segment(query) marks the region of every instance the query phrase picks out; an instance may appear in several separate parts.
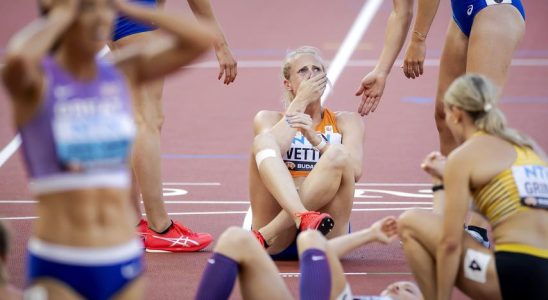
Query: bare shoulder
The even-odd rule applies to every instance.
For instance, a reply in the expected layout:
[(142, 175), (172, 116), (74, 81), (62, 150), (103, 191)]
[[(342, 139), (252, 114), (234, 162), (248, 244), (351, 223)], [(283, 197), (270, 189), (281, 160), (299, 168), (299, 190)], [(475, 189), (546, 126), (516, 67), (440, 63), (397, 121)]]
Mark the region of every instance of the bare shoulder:
[(363, 129), (364, 125), (361, 117), (358, 113), (354, 112), (342, 111), (338, 111), (334, 113), (336, 114), (335, 115), (338, 126), (344, 129), (344, 128), (348, 128), (350, 127), (355, 128), (359, 128)]
[(278, 111), (274, 111), (262, 110), (255, 115), (253, 123), (254, 125), (255, 133), (257, 134), (265, 131), (271, 128), (283, 117), (283, 113)]
[(460, 168), (467, 168), (474, 169), (478, 166), (497, 165), (504, 161), (512, 162), (515, 158), (515, 152), (512, 145), (508, 142), (497, 137), (489, 135), (482, 135), (470, 139), (454, 150), (451, 153), (448, 158), (451, 161), (455, 162), (456, 166)]

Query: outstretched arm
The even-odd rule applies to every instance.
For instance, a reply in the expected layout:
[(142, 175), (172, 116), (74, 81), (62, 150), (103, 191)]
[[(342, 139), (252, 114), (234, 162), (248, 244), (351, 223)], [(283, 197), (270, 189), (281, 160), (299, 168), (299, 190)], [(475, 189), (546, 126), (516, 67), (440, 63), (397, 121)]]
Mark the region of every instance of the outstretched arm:
[(403, 46), (405, 40), (409, 29), (413, 14), (413, 0), (393, 0), (393, 9), (388, 19), (383, 49), (378, 62), (374, 69), (363, 78), (357, 91), (356, 96), (362, 96), (358, 111), (362, 116), (366, 115), (370, 112), (374, 112), (382, 96), (384, 89), (386, 80), (390, 72), (395, 60)]
[(219, 81), (225, 75), (224, 84), (228, 85), (234, 81), (237, 75), (237, 63), (230, 50), (226, 39), (220, 26), (213, 12), (213, 10), (209, 0), (188, 0), (189, 5), (195, 16), (199, 19), (211, 24), (214, 30), (215, 38), (213, 44), (220, 68), (218, 76)]
[(407, 78), (416, 78), (423, 74), (424, 63), (426, 52), (426, 39), (432, 23), (436, 14), (439, 4), (439, 0), (418, 0), (418, 7), (417, 16), (413, 28), (412, 38), (407, 48), (404, 59), (403, 70), (404, 73)]
[(119, 11), (131, 18), (149, 24), (153, 24), (169, 35), (165, 36), (159, 35), (155, 43), (144, 45), (135, 45), (122, 48), (114, 58), (115, 63), (122, 69), (128, 78), (138, 85), (164, 76), (178, 69), (196, 58), (208, 49), (213, 39), (212, 33), (206, 26), (190, 21), (181, 18), (156, 9), (150, 9), (121, 0), (114, 0)]
[(38, 104), (44, 82), (44, 77), (41, 66), (41, 60), (47, 55), (63, 33), (72, 23), (77, 12), (79, 2), (75, 0), (68, 1), (56, 1), (49, 11), (46, 17), (36, 20), (19, 31), (10, 41), (7, 47), (5, 61), (5, 66), (2, 71), (2, 78), (5, 85), (15, 103), (16, 115), (16, 121), (18, 125), (30, 118)]
[(329, 246), (336, 254), (340, 258), (347, 254), (349, 252), (357, 248), (373, 242), (380, 242), (385, 244), (389, 243), (395, 239), (397, 235), (397, 228), (396, 217), (390, 216), (377, 221), (367, 228), (345, 235), (334, 238), (328, 241)]

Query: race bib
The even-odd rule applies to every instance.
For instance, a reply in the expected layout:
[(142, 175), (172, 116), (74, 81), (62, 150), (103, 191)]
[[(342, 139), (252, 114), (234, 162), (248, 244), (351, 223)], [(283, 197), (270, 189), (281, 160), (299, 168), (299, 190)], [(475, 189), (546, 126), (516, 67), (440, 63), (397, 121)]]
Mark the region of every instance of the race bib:
[(130, 115), (122, 109), (120, 104), (114, 99), (100, 101), (93, 99), (57, 102), (55, 109), (55, 116), (53, 122), (53, 131), (58, 158), (64, 166), (73, 171), (79, 171), (117, 166), (124, 164), (128, 156), (135, 131), (134, 122)]
[[(283, 157), (284, 162), (290, 171), (302, 171), (309, 172), (314, 168), (320, 157), (320, 152), (298, 131), (293, 139), (290, 147)], [(333, 126), (325, 126), (325, 130), (324, 133), (317, 132), (317, 135), (321, 137), (331, 144), (341, 144), (342, 137), (340, 133), (333, 132)]]
[(513, 176), (518, 189), (522, 205), (535, 208), (548, 209), (548, 167), (537, 165), (527, 165), (523, 166), (516, 166), (512, 167)]

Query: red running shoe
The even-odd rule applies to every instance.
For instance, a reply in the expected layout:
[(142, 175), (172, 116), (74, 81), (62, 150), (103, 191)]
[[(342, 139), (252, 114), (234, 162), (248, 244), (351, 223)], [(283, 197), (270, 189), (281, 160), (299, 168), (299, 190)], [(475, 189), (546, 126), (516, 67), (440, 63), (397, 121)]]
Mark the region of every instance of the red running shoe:
[(266, 243), (266, 241), (261, 233), (257, 230), (252, 230), (252, 232), (258, 241), (264, 249), (266, 249), (270, 246)]
[(166, 233), (162, 234), (155, 232), (148, 227), (146, 233), (144, 236), (144, 245), (147, 252), (193, 252), (198, 251), (208, 246), (213, 241), (213, 237), (207, 233), (196, 233), (179, 223), (173, 222)]
[(306, 211), (308, 212), (298, 213), (295, 215), (301, 219), (299, 231), (309, 230), (311, 229), (320, 231), (324, 235), (330, 232), (334, 226), (334, 221), (330, 215), (326, 213), (322, 213), (313, 211)]
[(140, 220), (137, 226), (137, 234), (142, 237), (146, 234), (148, 226), (148, 222), (144, 219), (140, 219)]

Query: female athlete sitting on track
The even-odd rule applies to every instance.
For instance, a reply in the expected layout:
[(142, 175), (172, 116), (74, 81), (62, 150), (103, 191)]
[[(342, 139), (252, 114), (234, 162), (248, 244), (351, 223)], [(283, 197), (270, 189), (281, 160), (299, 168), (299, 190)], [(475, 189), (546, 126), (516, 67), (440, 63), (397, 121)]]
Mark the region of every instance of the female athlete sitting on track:
[(282, 67), (282, 76), (287, 106), (285, 112), (271, 111), (260, 111), (256, 116), (254, 122), (255, 137), (250, 167), (250, 196), (253, 215), (252, 227), (257, 238), (271, 254), (280, 254), (276, 259), (298, 259), (295, 242), (297, 232), (308, 229), (317, 229), (330, 238), (345, 234), (349, 231), (349, 219), (353, 202), (354, 184), (361, 176), (364, 135), (363, 125), (358, 113), (342, 112), (334, 112), (322, 106), (320, 100), (328, 81), (325, 72), (324, 64), (316, 49), (311, 47), (302, 47), (287, 54)]
[[(151, 10), (119, 0), (54, 0), (43, 8), (45, 16), (22, 29), (9, 43), (2, 75), (4, 83), (12, 98), (13, 117), (22, 139), (22, 148), (31, 183), (30, 190), (38, 201), (37, 208), (38, 219), (33, 224), (33, 235), (28, 244), (28, 263), (29, 299), (141, 299), (143, 294), (142, 261), (143, 246), (133, 230), (135, 222), (129, 200), (130, 177), (128, 167), (128, 158), (134, 133), (134, 127), (128, 83), (140, 85), (175, 71), (207, 49), (211, 41), (210, 32), (199, 25), (156, 10)], [(95, 57), (109, 39), (117, 10), (126, 15), (146, 23), (153, 23), (167, 33), (153, 44), (121, 50), (111, 63)]]
[[(544, 152), (530, 139), (507, 127), (503, 114), (496, 106), (498, 92), (488, 78), (478, 75), (466, 75), (457, 79), (449, 88), (444, 98), (447, 125), (460, 144), (447, 159), (438, 153), (432, 153), (424, 160), (423, 169), (433, 177), (435, 202), (443, 202), (443, 214), (415, 210), (404, 213), (398, 222), (405, 253), (421, 289), (427, 299), (449, 299), (454, 284), (473, 299), (502, 299), (547, 299), (546, 279), (548, 275), (548, 166)], [(470, 204), (487, 218), (492, 226), (495, 248), (494, 252), (479, 245), (467, 235), (463, 235), (462, 224)]]
[[(349, 234), (340, 236), (327, 241), (318, 231), (310, 230), (300, 233), (297, 240), (300, 262), (300, 300), (343, 299), (350, 300), (354, 299), (373, 300), (422, 299), (422, 295), (415, 283), (399, 281), (390, 285), (378, 296), (352, 296), (352, 292), (346, 279), (339, 258), (356, 248), (373, 242), (390, 243), (396, 236), (397, 228), (395, 218), (388, 217), (374, 223), (368, 228)], [(199, 300), (214, 299), (219, 300), (226, 299), (230, 296), (237, 276), (239, 275), (242, 299), (293, 299), (275, 265), (265, 252), (249, 233), (242, 229), (233, 227), (226, 230), (221, 236), (212, 256), (209, 260), (203, 275), (195, 299)], [(243, 247), (247, 251), (240, 251)]]

